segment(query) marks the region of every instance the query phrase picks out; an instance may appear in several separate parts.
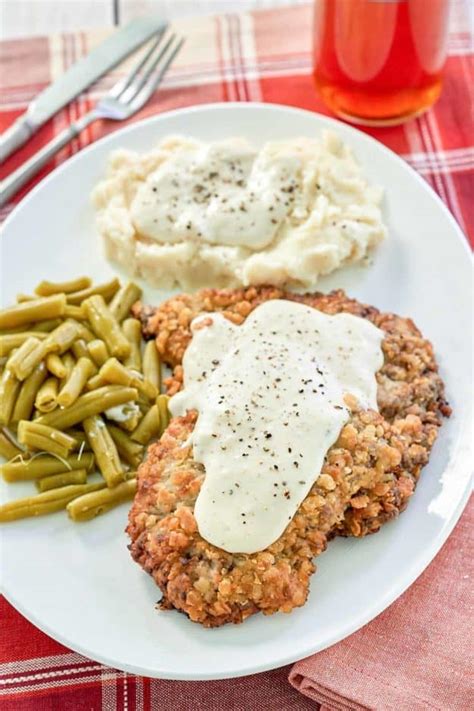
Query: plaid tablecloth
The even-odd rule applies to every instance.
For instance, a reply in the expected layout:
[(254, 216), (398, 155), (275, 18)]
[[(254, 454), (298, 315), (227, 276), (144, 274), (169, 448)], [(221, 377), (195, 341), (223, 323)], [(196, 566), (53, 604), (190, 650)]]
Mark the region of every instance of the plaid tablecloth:
[[(295, 709), (316, 708), (288, 684), (288, 667), (259, 675), (257, 685), (253, 676), (221, 686), (224, 682), (192, 683), (173, 705), (173, 682), (158, 682), (118, 672), (81, 657), (48, 638), (17, 613), (4, 599), (0, 598), (0, 707), (2, 711), (51, 710), (126, 710), (220, 708), (223, 690), (226, 708)], [(329, 113), (314, 91), (311, 75), (311, 6), (305, 6), (243, 15), (228, 15), (180, 22), (178, 30), (188, 38), (184, 50), (152, 102), (131, 120), (136, 120), (164, 111), (194, 104), (222, 101), (263, 101), (297, 106), (325, 114)], [(473, 94), (474, 90), (472, 63), (474, 54), (467, 2), (455, 2), (443, 95), (429, 113), (401, 127), (368, 130), (372, 135), (404, 157), (441, 196), (474, 246), (473, 204), (474, 200)], [(14, 41), (0, 43), (0, 130), (4, 130), (26, 107), (33, 97), (83, 54), (103, 38), (106, 33), (97, 31)], [(2, 178), (92, 105), (126, 70), (125, 65), (104, 78), (55, 116), (25, 147), (9, 159), (1, 169)], [(124, 125), (98, 122), (85, 131), (38, 176), (38, 181), (51, 169), (94, 140)], [(14, 204), (9, 204), (0, 214), (3, 220)], [(15, 200), (21, 199), (31, 184)]]

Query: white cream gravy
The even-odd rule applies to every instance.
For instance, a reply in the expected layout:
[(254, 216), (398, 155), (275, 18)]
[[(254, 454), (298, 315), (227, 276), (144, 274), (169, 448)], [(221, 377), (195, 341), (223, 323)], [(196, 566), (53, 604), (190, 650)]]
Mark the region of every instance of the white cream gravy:
[(244, 141), (235, 140), (201, 146), (178, 153), (160, 166), (140, 187), (131, 206), (132, 219), (140, 234), (161, 243), (196, 241), (217, 245), (244, 246), (254, 250), (263, 248), (270, 244), (281, 224), (293, 207), (294, 193), (298, 185), (301, 163), (296, 155), (269, 156), (263, 153), (257, 155)]
[(366, 320), (349, 314), (328, 315), (304, 305), (284, 300), (272, 300), (257, 307), (241, 326), (236, 326), (218, 312), (198, 317), (192, 324), (193, 338), (184, 355), (184, 389), (170, 400), (170, 409), (174, 417), (196, 409), (199, 416), (190, 439), (194, 458), (205, 466), (206, 475), (195, 506), (195, 515), (201, 536), (214, 545), (230, 552), (252, 553), (266, 548), (280, 537), (319, 475), (328, 449), (334, 444), (349, 415), (343, 396), (349, 393), (357, 398), (362, 407), (377, 409), (375, 374), (383, 363), (381, 344), (384, 333)]

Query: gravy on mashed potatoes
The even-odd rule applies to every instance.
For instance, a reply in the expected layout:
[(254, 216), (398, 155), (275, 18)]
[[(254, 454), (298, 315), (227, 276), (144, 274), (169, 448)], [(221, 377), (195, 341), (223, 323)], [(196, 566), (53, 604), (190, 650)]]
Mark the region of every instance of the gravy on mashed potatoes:
[(208, 144), (180, 136), (166, 138), (150, 153), (143, 155), (124, 150), (115, 151), (110, 158), (107, 175), (93, 191), (93, 201), (98, 211), (98, 228), (104, 240), (108, 257), (156, 287), (167, 288), (178, 285), (186, 289), (204, 286), (230, 287), (269, 283), (280, 286), (312, 287), (320, 275), (329, 273), (344, 264), (360, 261), (386, 234), (380, 211), (382, 190), (367, 183), (349, 148), (333, 133), (325, 131), (321, 140), (306, 138), (267, 142), (259, 151), (243, 139), (235, 138)]

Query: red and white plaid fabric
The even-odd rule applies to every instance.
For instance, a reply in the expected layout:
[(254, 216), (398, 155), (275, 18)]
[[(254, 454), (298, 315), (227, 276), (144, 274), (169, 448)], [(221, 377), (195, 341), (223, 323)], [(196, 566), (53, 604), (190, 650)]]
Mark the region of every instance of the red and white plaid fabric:
[[(60, 710), (83, 711), (132, 711), (204, 709), (307, 709), (318, 707), (288, 684), (289, 667), (229, 682), (167, 682), (136, 677), (104, 667), (70, 651), (42, 634), (0, 597), (0, 708), (4, 711)], [(182, 52), (156, 96), (132, 121), (183, 106), (220, 101), (265, 101), (296, 106), (325, 114), (330, 114), (314, 91), (311, 75), (311, 9), (310, 5), (242, 15), (225, 15), (179, 22), (178, 30), (188, 38)], [(474, 193), (473, 99), (474, 89), (472, 63), (474, 54), (469, 19), (469, 0), (455, 2), (443, 95), (431, 112), (403, 126), (367, 131), (407, 160), (442, 197), (474, 247), (473, 205)], [(106, 36), (104, 31), (0, 42), (0, 130), (4, 130), (22, 112), (37, 93)], [(91, 106), (128, 68), (123, 64), (61, 111), (1, 167), (0, 178), (8, 174)], [(50, 170), (89, 143), (123, 125), (105, 121), (89, 127), (38, 176), (36, 183)], [(16, 203), (32, 187), (31, 183), (0, 215), (3, 220)]]

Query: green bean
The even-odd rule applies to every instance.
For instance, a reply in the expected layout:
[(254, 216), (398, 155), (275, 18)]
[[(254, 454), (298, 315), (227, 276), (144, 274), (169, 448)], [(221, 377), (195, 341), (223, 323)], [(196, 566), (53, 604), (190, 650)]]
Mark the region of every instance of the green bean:
[(18, 427), (18, 437), (20, 443), (27, 445), (20, 437), (20, 433), (36, 432), (42, 436), (50, 438), (53, 441), (61, 445), (66, 450), (66, 454), (63, 456), (68, 456), (70, 451), (74, 448), (77, 443), (76, 439), (71, 435), (51, 427), (36, 422), (24, 421), (20, 421)]
[(6, 368), (10, 370), (19, 380), (23, 380), (22, 373), (22, 365), (25, 360), (29, 358), (32, 353), (40, 346), (40, 340), (33, 337), (30, 337), (17, 349), (10, 356), (6, 364)]
[(149, 399), (144, 397), (142, 394), (140, 394), (137, 403), (142, 414), (143, 415), (145, 415), (149, 410), (151, 406)]
[(84, 304), (90, 323), (97, 337), (102, 338), (106, 344), (111, 355), (120, 358), (126, 358), (130, 353), (130, 346), (120, 327), (118, 322), (111, 313), (102, 296), (96, 295), (87, 299)]
[(116, 426), (109, 423), (108, 426), (109, 433), (114, 441), (120, 456), (124, 461), (135, 469), (139, 466), (142, 460), (144, 448), (138, 443), (131, 440), (131, 439), (123, 430)]
[(65, 433), (70, 436), (76, 440), (76, 444), (73, 449), (80, 451), (90, 451), (90, 447), (86, 436), (83, 430), (69, 429)]
[(119, 484), (113, 489), (105, 489), (91, 493), (85, 494), (71, 501), (66, 507), (69, 515), (72, 520), (77, 522), (90, 520), (95, 517), (110, 510), (123, 502), (133, 499), (137, 489), (137, 480), (134, 478)]
[(80, 321), (86, 319), (85, 313), (82, 306), (78, 306), (70, 304), (66, 304), (64, 315), (65, 318), (72, 318)]
[(67, 351), (62, 357), (62, 361), (64, 366), (66, 370), (66, 375), (64, 379), (62, 379), (61, 386), (63, 385), (65, 380), (69, 378), (76, 361), (75, 360), (71, 352)]
[(22, 454), (22, 450), (15, 446), (15, 444), (2, 432), (0, 432), (0, 455), (6, 459), (7, 461), (13, 459), (19, 455)]
[(80, 324), (72, 319), (68, 319), (49, 334), (44, 343), (46, 353), (55, 353), (62, 354), (69, 350), (76, 339), (82, 337), (81, 334), (82, 329)]
[(122, 328), (125, 336), (130, 344), (131, 350), (129, 355), (124, 362), (127, 367), (137, 371), (141, 372), (142, 363), (141, 352), (141, 323), (136, 319), (130, 318), (123, 321)]
[(153, 384), (159, 393), (161, 390), (161, 364), (157, 348), (154, 340), (146, 343), (143, 356), (143, 372), (144, 378)]
[(79, 397), (73, 405), (64, 410), (58, 410), (39, 417), (39, 422), (63, 430), (83, 421), (87, 417), (93, 416), (108, 409), (124, 403), (129, 402), (138, 398), (138, 391), (133, 388), (109, 385), (84, 394)]
[(104, 382), (102, 378), (98, 372), (97, 374), (90, 378), (87, 383), (86, 387), (88, 391), (92, 391), (95, 390), (104, 385)]
[[(28, 339), (21, 348), (24, 350), (21, 358), (12, 356), (10, 357), (11, 362), (10, 367), (13, 366), (15, 374), (19, 380), (24, 380), (32, 373), (34, 369), (44, 358), (46, 354), (45, 344), (47, 340), (47, 338), (42, 341), (35, 339)], [(36, 341), (33, 345), (32, 340)]]
[(71, 293), (67, 295), (67, 302), (70, 304), (81, 304), (86, 299), (94, 295), (101, 295), (107, 303), (111, 299), (120, 288), (119, 279), (115, 278), (109, 282), (91, 287)]
[(77, 339), (72, 345), (71, 349), (76, 359), (83, 358), (89, 358), (89, 353), (87, 347), (86, 341), (82, 339)]
[(76, 440), (70, 436), (60, 431), (50, 427), (33, 422), (23, 420), (18, 423), (18, 441), (30, 449), (36, 449), (42, 451), (46, 451), (64, 458), (68, 456), (70, 452), (76, 443)]
[(5, 481), (10, 482), (33, 480), (61, 472), (70, 466), (70, 470), (81, 468), (91, 469), (94, 463), (94, 453), (86, 452), (79, 455), (71, 455), (64, 459), (49, 455), (37, 455), (28, 459), (16, 462), (10, 462), (0, 466), (0, 470)]
[(76, 445), (75, 443), (74, 449), (78, 449), (82, 442), (87, 442), (87, 438), (82, 429), (78, 430), (74, 429), (74, 427), (70, 428), (63, 433), (76, 440)]
[(96, 415), (95, 416), (86, 418), (82, 423), (90, 445), (94, 453), (97, 464), (109, 488), (114, 486), (124, 480), (124, 473), (120, 461), (116, 446), (103, 420), (100, 416)]
[(131, 372), (114, 357), (108, 359), (104, 365), (100, 369), (98, 374), (102, 379), (104, 383), (113, 383), (127, 386), (132, 385), (138, 389), (136, 382), (139, 378)]
[(46, 366), (50, 373), (55, 376), (59, 378), (60, 380), (65, 378), (67, 374), (67, 370), (66, 367), (58, 354), (54, 353), (49, 353), (46, 358)]
[[(87, 390), (91, 391), (110, 383), (111, 382), (107, 380), (103, 377), (102, 372), (102, 366), (97, 374), (90, 378), (87, 384)], [(122, 383), (113, 383), (116, 384), (124, 384)], [(105, 363), (112, 359), (110, 358)]]
[(116, 421), (117, 425), (120, 429), (124, 430), (129, 433), (135, 431), (142, 417), (141, 413), (136, 411), (128, 415), (127, 419), (123, 419), (119, 422)]
[(33, 331), (24, 331), (13, 334), (1, 335), (0, 338), (0, 357), (7, 356), (13, 349), (21, 347), (26, 342), (33, 337), (39, 340), (42, 340), (46, 338), (46, 334)]
[(11, 419), (19, 391), (21, 386), (20, 382), (10, 370), (5, 369), (0, 380), (0, 425), (8, 425)]
[(36, 486), (39, 492), (43, 492), (74, 484), (85, 484), (87, 481), (87, 471), (84, 469), (76, 469), (78, 470), (66, 471), (57, 474), (42, 478), (36, 481)]
[(29, 376), (22, 382), (20, 391), (17, 398), (11, 419), (14, 422), (30, 419), (37, 394), (40, 388), (46, 379), (48, 374), (47, 368), (44, 362), (40, 362)]
[(33, 516), (33, 517), (55, 512), (64, 509), (68, 503), (79, 496), (99, 490), (105, 486), (101, 481), (97, 483), (78, 485), (72, 485), (49, 490), (32, 497), (29, 497), (6, 503), (0, 507), (0, 522), (7, 522)]
[(169, 423), (170, 419), (170, 414), (168, 408), (169, 397), (163, 394), (158, 396), (157, 401), (157, 405), (160, 413), (161, 435), (167, 427)]
[(109, 305), (110, 310), (113, 316), (120, 322), (124, 320), (129, 313), (134, 303), (140, 299), (142, 291), (137, 285), (132, 282), (130, 282), (120, 288), (114, 296)]
[(39, 337), (37, 334), (42, 332), (45, 333), (52, 331), (60, 325), (62, 321), (59, 319), (50, 319), (32, 324), (29, 328), (29, 330), (34, 331), (37, 337)]
[(82, 276), (75, 279), (64, 282), (51, 282), (44, 279), (35, 289), (35, 293), (41, 296), (47, 296), (59, 293), (69, 293), (74, 292), (88, 288), (91, 286), (91, 279), (86, 276)]
[(35, 407), (42, 413), (50, 413), (57, 407), (58, 403), (57, 399), (59, 386), (58, 379), (53, 376), (48, 378), (47, 378), (38, 391), (35, 400)]
[(74, 366), (69, 377), (63, 385), (57, 398), (57, 402), (60, 407), (70, 407), (79, 397), (88, 379), (95, 371), (95, 367), (90, 359), (81, 357)]
[(87, 342), (87, 343), (95, 339), (95, 336), (89, 328), (85, 324), (74, 319), (68, 318), (66, 323), (73, 323), (77, 330), (77, 337)]
[(92, 381), (95, 385), (108, 383), (134, 387), (151, 400), (155, 399), (158, 393), (154, 385), (148, 381), (141, 378), (136, 372), (129, 370), (115, 358), (109, 358), (106, 362), (100, 369), (96, 380)]
[(67, 320), (51, 332), (43, 342), (36, 346), (36, 349), (26, 356), (16, 370), (17, 376), (22, 380), (29, 375), (38, 362), (51, 353), (61, 354), (68, 350), (82, 331), (80, 324), (72, 320)]
[(97, 366), (100, 367), (109, 357), (107, 349), (104, 342), (100, 339), (95, 339), (87, 344), (87, 348), (90, 356)]
[(115, 408), (108, 409), (104, 413), (108, 420), (116, 423), (120, 428), (130, 432), (135, 430), (142, 415), (135, 402), (129, 402)]
[(49, 297), (40, 298), (25, 302), (16, 305), (0, 311), (0, 329), (12, 328), (33, 321), (50, 319), (63, 315), (66, 303), (66, 298), (64, 294), (60, 294)]
[(51, 353), (61, 354), (67, 350), (78, 336), (78, 324), (72, 321), (67, 321), (62, 323), (55, 329), (42, 341), (37, 343), (34, 349), (30, 350), (15, 367), (15, 372), (18, 378), (22, 380), (29, 376), (38, 363)]
[(14, 328), (0, 329), (0, 336), (12, 335), (16, 335), (23, 332), (31, 330), (31, 324), (24, 324), (22, 325)]
[(38, 451), (39, 452), (47, 452), (59, 456), (66, 457), (68, 452), (64, 448), (48, 439), (47, 437), (43, 437), (35, 432), (31, 432), (24, 436), (24, 440), (26, 440), (25, 445), (27, 444), (28, 450), (30, 452)]
[(145, 446), (151, 439), (160, 435), (161, 429), (160, 413), (159, 410), (158, 405), (153, 405), (142, 419), (137, 427), (131, 435), (131, 439)]

